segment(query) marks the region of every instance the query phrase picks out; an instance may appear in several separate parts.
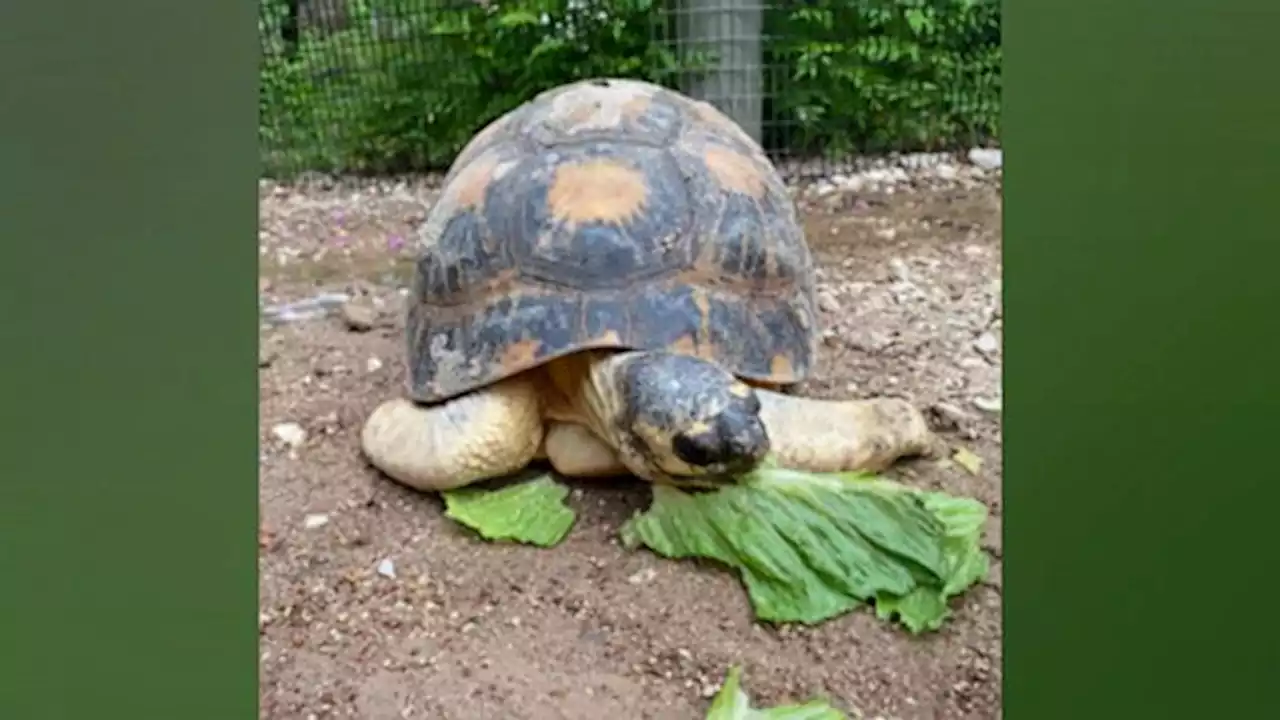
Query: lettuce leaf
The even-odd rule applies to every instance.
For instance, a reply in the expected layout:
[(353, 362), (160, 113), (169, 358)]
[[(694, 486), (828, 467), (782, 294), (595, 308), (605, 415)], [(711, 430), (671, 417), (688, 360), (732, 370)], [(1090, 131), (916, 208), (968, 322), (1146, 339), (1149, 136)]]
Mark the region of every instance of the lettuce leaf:
[(741, 688), (741, 669), (735, 666), (730, 669), (722, 687), (714, 699), (704, 720), (847, 720), (846, 716), (823, 701), (815, 700), (799, 705), (780, 706), (767, 709), (756, 709), (751, 706), (749, 698)]
[(917, 490), (879, 477), (852, 473), (817, 474), (764, 466), (743, 477), (737, 484), (709, 492), (694, 493), (663, 485), (655, 486), (653, 504), (622, 527), (622, 540), (629, 547), (644, 546), (668, 558), (699, 557), (718, 561), (739, 571), (757, 617), (766, 621), (819, 623), (866, 603), (875, 602), (878, 617), (897, 620), (913, 634), (938, 629), (950, 615), (947, 600), (986, 576), (990, 562), (978, 545), (988, 511), (979, 501)]
[(470, 528), (487, 540), (507, 540), (544, 547), (551, 547), (561, 542), (571, 529), (576, 519), (575, 513), (563, 503), (569, 490), (554, 480), (549, 473), (525, 482), (516, 483), (496, 490), (469, 487), (443, 492), (446, 516)]

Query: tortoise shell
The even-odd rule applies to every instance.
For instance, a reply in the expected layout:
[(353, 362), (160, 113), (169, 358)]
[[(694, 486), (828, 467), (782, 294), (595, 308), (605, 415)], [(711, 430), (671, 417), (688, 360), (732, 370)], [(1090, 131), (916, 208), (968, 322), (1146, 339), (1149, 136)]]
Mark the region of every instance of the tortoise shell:
[(407, 314), (409, 396), (432, 403), (459, 395), (581, 349), (667, 349), (708, 359), (744, 378), (783, 385), (800, 381), (810, 372), (816, 348), (812, 259), (785, 185), (757, 143), (715, 107), (659, 86), (630, 80), (607, 79), (578, 82), (549, 90), (489, 124), (466, 145), (447, 174), (440, 197), (424, 223)]

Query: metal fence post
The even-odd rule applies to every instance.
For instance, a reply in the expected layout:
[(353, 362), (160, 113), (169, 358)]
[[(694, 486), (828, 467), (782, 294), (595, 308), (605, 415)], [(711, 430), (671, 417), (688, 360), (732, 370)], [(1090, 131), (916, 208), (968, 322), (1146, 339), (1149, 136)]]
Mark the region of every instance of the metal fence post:
[(711, 68), (683, 78), (681, 90), (696, 98), (710, 102), (728, 115), (759, 143), (762, 139), (763, 105), (764, 86), (762, 48), (764, 8), (762, 0), (677, 0), (677, 43), (688, 58), (694, 53), (710, 55), (713, 60)]

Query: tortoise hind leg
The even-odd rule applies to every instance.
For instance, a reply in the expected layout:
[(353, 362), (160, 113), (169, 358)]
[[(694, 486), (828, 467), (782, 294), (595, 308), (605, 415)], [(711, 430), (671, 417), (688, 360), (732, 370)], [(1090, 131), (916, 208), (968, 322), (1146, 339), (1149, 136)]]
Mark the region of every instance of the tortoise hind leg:
[(422, 406), (404, 398), (387, 401), (374, 410), (365, 423), (361, 436), (362, 451), (374, 466), (401, 484), (423, 491), (448, 490), (484, 480), (504, 476), (522, 469), (535, 457), (542, 441), (543, 431), (538, 385), (529, 376), (518, 376), (435, 406)]

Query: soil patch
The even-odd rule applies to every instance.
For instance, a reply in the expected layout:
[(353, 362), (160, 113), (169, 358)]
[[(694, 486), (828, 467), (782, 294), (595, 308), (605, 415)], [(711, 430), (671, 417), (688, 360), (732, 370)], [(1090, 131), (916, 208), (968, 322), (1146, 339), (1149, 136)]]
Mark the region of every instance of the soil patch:
[[(1001, 426), (991, 407), (1000, 397), (1000, 194), (993, 186), (831, 196), (801, 203), (819, 271), (825, 332), (819, 376), (806, 390), (820, 396), (899, 395), (927, 408), (948, 444), (975, 452), (985, 462), (977, 476), (946, 460), (913, 460), (897, 473), (907, 482), (979, 498), (994, 514), (985, 543), (996, 559), (989, 579), (954, 602), (955, 617), (940, 633), (915, 639), (859, 610), (817, 627), (764, 627), (752, 621), (744, 591), (731, 573), (712, 567), (622, 550), (616, 539), (617, 527), (647, 502), (647, 488), (638, 483), (575, 483), (570, 500), (580, 519), (567, 541), (551, 550), (484, 543), (442, 516), (440, 499), (406, 490), (369, 469), (357, 450), (360, 425), (374, 405), (399, 392), (404, 378), (397, 295), (411, 261), (410, 229), (424, 214), (431, 191), (403, 183), (379, 190), (313, 189), (305, 193), (267, 189), (263, 192), (262, 291), (268, 301), (307, 296), (323, 290), (367, 294), (388, 309), (388, 322), (354, 333), (337, 317), (262, 329), (261, 345), (261, 716), (265, 718), (428, 718), (440, 720), (590, 718), (701, 718), (727, 667), (740, 662), (748, 690), (761, 704), (823, 696), (868, 718), (999, 718), (1001, 698)], [(271, 432), (280, 423), (297, 423), (307, 434), (299, 446), (288, 445)]]

